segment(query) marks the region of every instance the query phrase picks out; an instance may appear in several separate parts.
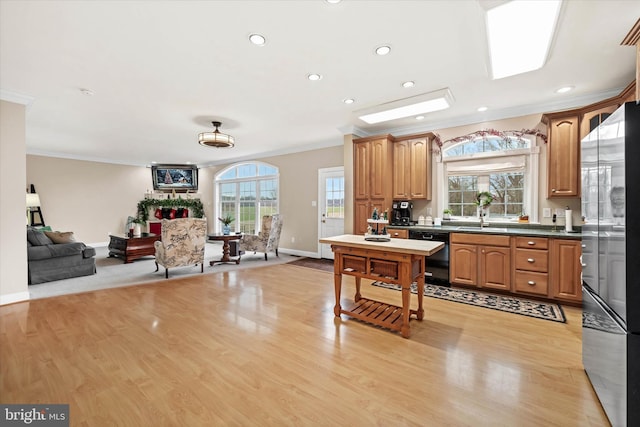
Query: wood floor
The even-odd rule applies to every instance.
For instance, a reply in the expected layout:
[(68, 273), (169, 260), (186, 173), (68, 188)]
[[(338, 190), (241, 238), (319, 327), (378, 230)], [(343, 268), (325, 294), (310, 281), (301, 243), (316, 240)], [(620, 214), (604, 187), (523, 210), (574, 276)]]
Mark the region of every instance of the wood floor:
[[(425, 297), (425, 321), (412, 321), (411, 339), (349, 318), (335, 319), (332, 273), (284, 264), (235, 272), (215, 273), (149, 284), (39, 300), (0, 307), (0, 402), (5, 403), (69, 403), (71, 426), (526, 426), (605, 426), (609, 424), (582, 368), (580, 310), (566, 307), (567, 325)], [(400, 292), (365, 285), (362, 295), (400, 304)], [(353, 296), (354, 280), (345, 276), (344, 301)]]

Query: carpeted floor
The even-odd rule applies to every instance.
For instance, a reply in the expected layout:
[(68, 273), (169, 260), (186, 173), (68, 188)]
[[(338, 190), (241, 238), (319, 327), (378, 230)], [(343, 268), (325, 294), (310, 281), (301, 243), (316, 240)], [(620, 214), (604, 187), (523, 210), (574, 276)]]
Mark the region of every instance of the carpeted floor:
[[(97, 274), (43, 283), (29, 286), (30, 299), (36, 299), (118, 287), (151, 282), (166, 279), (163, 266), (157, 272), (153, 256), (144, 257), (126, 265), (122, 259), (108, 257), (108, 247), (96, 247), (96, 264)], [(209, 261), (220, 258), (222, 254), (222, 247), (221, 242), (205, 244), (205, 259), (204, 274), (239, 270), (285, 263), (298, 258), (281, 252), (277, 257), (272, 253), (268, 254), (268, 260), (264, 261), (264, 253), (255, 254), (251, 253), (243, 255), (240, 264), (218, 264), (210, 266)], [(172, 268), (169, 273), (169, 280), (200, 274), (200, 266)]]
[[(430, 297), (456, 302), (518, 314), (541, 319), (564, 323), (567, 321), (561, 306), (554, 303), (549, 303), (505, 295), (491, 294), (479, 291), (445, 287), (427, 284), (425, 284), (424, 295)], [(398, 285), (376, 281), (371, 285), (397, 290), (402, 288)], [(413, 283), (411, 286), (412, 293), (417, 293), (417, 284)]]

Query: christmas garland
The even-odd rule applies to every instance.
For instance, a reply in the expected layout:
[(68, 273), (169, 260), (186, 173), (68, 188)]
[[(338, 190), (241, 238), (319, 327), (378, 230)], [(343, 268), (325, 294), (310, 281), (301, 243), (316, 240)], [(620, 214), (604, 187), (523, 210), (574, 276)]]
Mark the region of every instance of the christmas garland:
[(140, 201), (137, 206), (137, 217), (145, 222), (148, 220), (148, 212), (150, 207), (187, 208), (191, 210), (192, 217), (201, 218), (204, 216), (204, 207), (200, 199), (187, 199), (175, 198), (173, 199), (145, 199)]
[(548, 140), (547, 135), (536, 129), (523, 129), (519, 131), (512, 130), (506, 131), (500, 131), (493, 129), (487, 129), (474, 132), (467, 135), (450, 139), (443, 142), (438, 134), (434, 132), (434, 141), (438, 147), (434, 150), (436, 154), (440, 154), (442, 148), (445, 143), (457, 143), (474, 139), (480, 137), (487, 140), (487, 137), (492, 136), (498, 137), (508, 142), (513, 140), (522, 141), (524, 135), (532, 135), (541, 138), (546, 144)]

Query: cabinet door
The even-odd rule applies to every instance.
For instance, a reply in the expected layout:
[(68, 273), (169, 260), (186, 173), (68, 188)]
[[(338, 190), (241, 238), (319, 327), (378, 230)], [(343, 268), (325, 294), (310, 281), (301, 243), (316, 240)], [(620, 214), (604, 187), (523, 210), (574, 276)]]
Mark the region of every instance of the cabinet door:
[(391, 163), (391, 157), (389, 141), (386, 138), (370, 141), (370, 158), (368, 174), (370, 179), (369, 196), (371, 198), (386, 199), (391, 195), (392, 175), (390, 170), (392, 166)]
[(578, 117), (566, 117), (568, 118), (556, 119), (551, 120), (549, 124), (549, 135), (547, 151), (548, 163), (548, 198), (563, 197), (579, 197), (579, 140)]
[(354, 205), (354, 234), (359, 235), (363, 235), (366, 233), (368, 224), (367, 223), (367, 218), (370, 218), (372, 208), (370, 208), (370, 204), (369, 200), (355, 200)]
[(369, 162), (370, 164), (369, 155), (369, 148), (370, 146), (368, 142), (354, 144), (354, 199), (369, 199)]
[(480, 287), (499, 289), (506, 290), (511, 290), (511, 277), (510, 273), (511, 269), (510, 258), (510, 248), (506, 247), (500, 247), (482, 246), (480, 249), (480, 272), (481, 278)]
[(468, 244), (450, 244), (450, 282), (460, 284), (477, 286), (478, 271), (477, 256), (477, 246)]
[(393, 143), (393, 199), (408, 199), (411, 197), (410, 192), (410, 180), (412, 177), (410, 173), (411, 155), (408, 141), (401, 141)]
[(619, 107), (618, 103), (614, 104), (584, 113), (581, 119), (580, 124), (580, 135), (579, 139), (582, 140), (586, 136), (608, 117), (612, 113)]
[(552, 239), (551, 255), (552, 263), (551, 275), (552, 297), (570, 301), (581, 302), (582, 298), (581, 275), (580, 255), (581, 251), (581, 242), (573, 240)]
[(410, 140), (410, 196), (414, 199), (431, 199), (431, 186), (430, 173), (431, 169), (430, 160), (430, 144), (427, 138)]

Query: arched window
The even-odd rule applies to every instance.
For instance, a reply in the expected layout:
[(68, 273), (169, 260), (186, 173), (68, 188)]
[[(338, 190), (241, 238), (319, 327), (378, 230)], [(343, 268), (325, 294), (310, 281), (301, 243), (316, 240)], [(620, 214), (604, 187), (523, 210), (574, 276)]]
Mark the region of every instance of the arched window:
[(467, 138), (444, 149), (442, 153), (444, 193), (444, 209), (451, 209), (453, 217), (466, 218), (478, 216), (477, 195), (482, 192), (490, 192), (493, 199), (488, 209), (491, 220), (509, 220), (517, 218), (520, 214), (528, 213), (536, 217), (533, 221), (537, 220), (537, 201), (538, 149), (533, 138), (486, 135)]
[[(215, 199), (217, 218), (231, 214), (235, 220), (232, 224), (234, 231), (249, 234), (256, 234), (260, 229), (262, 216), (278, 213), (279, 209), (279, 171), (277, 167), (261, 162), (250, 162), (232, 165), (216, 174), (215, 180), (216, 195)], [(221, 231), (221, 221), (217, 221), (216, 230)]]

